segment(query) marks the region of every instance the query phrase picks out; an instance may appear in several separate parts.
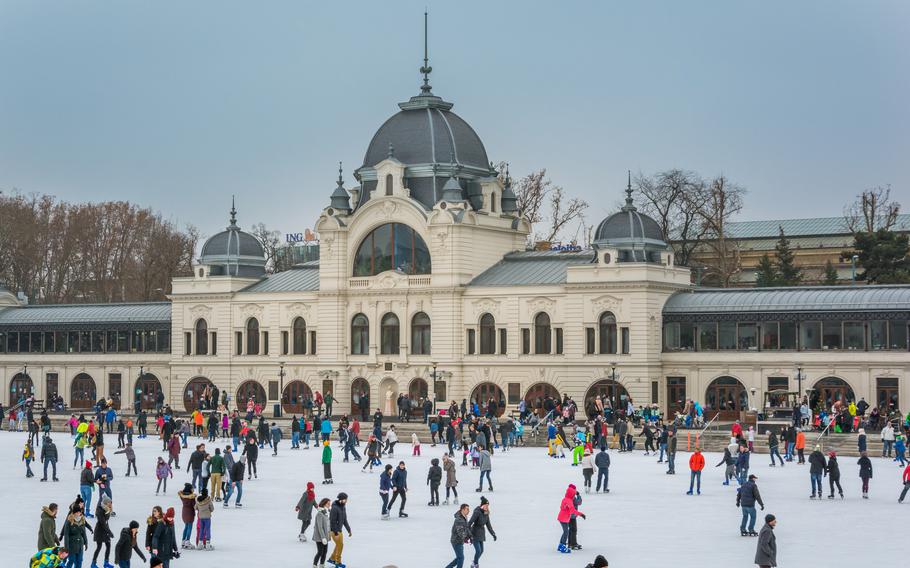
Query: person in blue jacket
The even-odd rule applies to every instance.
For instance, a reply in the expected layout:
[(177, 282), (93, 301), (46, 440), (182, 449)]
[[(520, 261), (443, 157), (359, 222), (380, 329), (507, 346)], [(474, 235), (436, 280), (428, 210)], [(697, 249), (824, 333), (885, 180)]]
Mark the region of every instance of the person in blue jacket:
[(322, 419), (320, 427), (320, 431), (322, 436), (322, 441), (325, 442), (329, 440), (332, 430), (332, 425), (330, 420), (329, 421), (328, 417)]

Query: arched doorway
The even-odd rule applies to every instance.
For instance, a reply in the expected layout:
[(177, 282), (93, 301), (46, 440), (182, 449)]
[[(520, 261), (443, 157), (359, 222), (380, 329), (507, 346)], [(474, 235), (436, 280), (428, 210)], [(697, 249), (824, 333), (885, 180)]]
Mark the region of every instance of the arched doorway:
[(258, 382), (253, 380), (247, 380), (238, 387), (237, 394), (237, 404), (238, 408), (245, 409), (250, 398), (253, 399), (254, 404), (260, 404), (264, 408), (266, 401), (266, 395), (264, 387)]
[(9, 406), (14, 406), (34, 394), (34, 385), (29, 375), (22, 373), (17, 373), (13, 378), (10, 384), (10, 391)]
[(312, 391), (308, 385), (302, 381), (298, 380), (294, 380), (286, 385), (282, 394), (282, 408), (285, 413), (303, 415), (306, 400), (312, 400), (313, 396)]
[(418, 377), (411, 380), (408, 387), (408, 397), (411, 401), (410, 412), (411, 416), (422, 416), (422, 408), (423, 402), (429, 398), (429, 386), (426, 380)]
[(595, 397), (602, 397), (604, 408), (613, 407), (616, 409), (625, 409), (630, 396), (624, 386), (617, 380), (615, 384), (616, 392), (614, 392), (614, 383), (612, 379), (601, 379), (590, 386), (584, 397), (584, 411), (589, 417), (593, 416), (593, 408), (595, 408)]
[(203, 398), (203, 394), (207, 387), (214, 387), (214, 384), (208, 379), (204, 377), (195, 377), (184, 387), (183, 396), (184, 407), (187, 412), (192, 412), (198, 408)]
[(363, 378), (357, 378), (352, 382), (351, 389), (351, 404), (352, 414), (359, 416), (364, 420), (370, 414), (370, 386), (368, 381)]
[(80, 373), (75, 376), (71, 384), (70, 407), (75, 410), (91, 409), (97, 401), (97, 394), (95, 382), (91, 376), (85, 373)]
[(748, 393), (744, 385), (736, 378), (729, 376), (722, 376), (715, 379), (708, 385), (705, 398), (705, 420), (708, 421), (718, 415), (717, 419), (722, 421), (739, 420), (739, 413), (748, 409), (749, 405)]
[(848, 383), (842, 379), (837, 377), (827, 377), (818, 381), (814, 386), (814, 390), (811, 394), (809, 399), (810, 407), (813, 411), (824, 410), (829, 411), (834, 405), (838, 401), (845, 405), (852, 401), (856, 400), (854, 392)]
[(472, 391), (469, 402), (472, 404), (476, 402), (480, 410), (479, 411), (481, 415), (487, 415), (487, 406), (492, 398), (496, 406), (495, 413), (496, 416), (501, 416), (505, 410), (505, 397), (503, 391), (498, 385), (488, 382), (478, 384)]
[(135, 387), (133, 401), (139, 399), (140, 403), (142, 409), (155, 409), (157, 395), (162, 389), (161, 383), (157, 377), (150, 373), (144, 373), (138, 380)]
[(524, 398), (527, 408), (535, 412), (538, 416), (542, 418), (549, 412), (548, 407), (547, 398), (551, 399), (554, 403), (558, 404), (562, 401), (559, 392), (552, 384), (540, 382), (533, 385), (529, 388)]

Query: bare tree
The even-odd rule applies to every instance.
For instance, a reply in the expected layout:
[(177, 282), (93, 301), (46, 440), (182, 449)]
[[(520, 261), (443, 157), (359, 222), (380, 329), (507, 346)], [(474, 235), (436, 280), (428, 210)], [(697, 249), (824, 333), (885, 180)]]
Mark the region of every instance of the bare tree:
[(554, 241), (567, 225), (576, 220), (583, 218), (583, 213), (588, 207), (588, 203), (581, 199), (573, 197), (565, 200), (563, 188), (559, 186), (554, 186), (549, 194), (550, 206), (549, 223), (547, 236), (543, 240), (550, 242)]
[(711, 180), (707, 185), (707, 194), (705, 203), (699, 211), (700, 220), (705, 226), (704, 244), (710, 253), (705, 261), (706, 267), (705, 280), (723, 287), (729, 287), (741, 269), (741, 260), (738, 246), (735, 241), (731, 240), (727, 232), (727, 224), (742, 209), (745, 189), (729, 181), (723, 174)]
[(251, 227), (250, 233), (258, 239), (262, 245), (265, 253), (266, 261), (266, 272), (273, 273), (280, 271), (275, 269), (281, 253), (281, 233), (276, 230), (269, 230), (264, 223), (260, 222)]
[(693, 253), (701, 244), (707, 230), (707, 225), (703, 222), (701, 212), (707, 203), (709, 194), (706, 188), (706, 183), (694, 172), (677, 169), (670, 169), (650, 176), (638, 175), (635, 181), (641, 197), (640, 208), (658, 222), (666, 239), (673, 244), (676, 265), (688, 266)]
[[(554, 184), (546, 175), (546, 167), (532, 172), (519, 180), (512, 186), (517, 199), (517, 206), (520, 213), (532, 225), (532, 232), (529, 237), (532, 241), (539, 240), (550, 241), (561, 240), (563, 232), (575, 222), (579, 222), (584, 230), (584, 213), (589, 205), (584, 200), (577, 198), (566, 198), (563, 188)], [(503, 183), (508, 167), (507, 162), (500, 162), (497, 168), (500, 179)], [(536, 230), (546, 220), (546, 228), (543, 233)]]
[(888, 185), (883, 187), (879, 186), (862, 191), (857, 197), (856, 201), (844, 209), (845, 222), (849, 230), (854, 234), (861, 232), (872, 233), (879, 229), (889, 230), (895, 225), (900, 209), (900, 204), (890, 199), (891, 187)]

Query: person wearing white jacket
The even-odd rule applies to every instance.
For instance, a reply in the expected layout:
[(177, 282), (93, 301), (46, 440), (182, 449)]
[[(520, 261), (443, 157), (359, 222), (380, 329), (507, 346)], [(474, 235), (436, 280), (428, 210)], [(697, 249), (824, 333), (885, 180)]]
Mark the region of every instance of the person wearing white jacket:
[(895, 432), (889, 421), (881, 431), (881, 437), (883, 444), (883, 450), (882, 457), (892, 457), (892, 451), (895, 439)]
[(312, 537), (313, 542), (316, 544), (317, 551), (313, 561), (313, 568), (324, 568), (327, 554), (330, 527), (329, 512), (331, 500), (327, 498), (323, 498), (319, 503), (316, 514), (314, 516), (314, 527)]
[(586, 448), (582, 457), (581, 464), (584, 481), (584, 489), (585, 493), (590, 493), (592, 482), (592, 478), (594, 471), (594, 466), (590, 450)]
[(385, 438), (385, 447), (383, 453), (385, 453), (390, 457), (394, 457), (394, 446), (399, 442), (398, 437), (394, 425), (390, 425), (386, 433)]

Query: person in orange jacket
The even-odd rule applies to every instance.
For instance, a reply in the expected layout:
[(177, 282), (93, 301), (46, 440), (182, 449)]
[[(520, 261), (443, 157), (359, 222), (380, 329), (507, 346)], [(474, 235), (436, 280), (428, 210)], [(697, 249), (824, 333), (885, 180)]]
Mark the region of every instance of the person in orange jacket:
[(795, 445), (795, 449), (797, 450), (799, 464), (805, 464), (804, 452), (806, 441), (805, 434), (800, 427), (797, 430)]
[(700, 449), (696, 447), (694, 452), (690, 458), (689, 462), (690, 472), (690, 487), (686, 495), (693, 495), (693, 486), (696, 486), (696, 491), (700, 496), (700, 483), (702, 470), (704, 469), (705, 463), (704, 457), (701, 453)]

